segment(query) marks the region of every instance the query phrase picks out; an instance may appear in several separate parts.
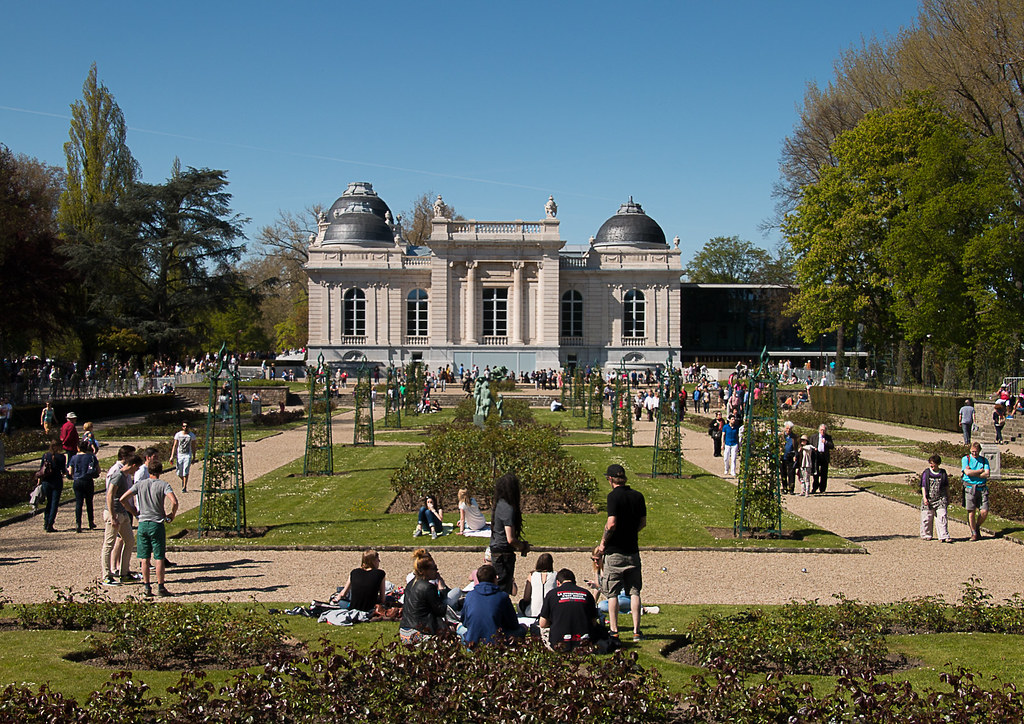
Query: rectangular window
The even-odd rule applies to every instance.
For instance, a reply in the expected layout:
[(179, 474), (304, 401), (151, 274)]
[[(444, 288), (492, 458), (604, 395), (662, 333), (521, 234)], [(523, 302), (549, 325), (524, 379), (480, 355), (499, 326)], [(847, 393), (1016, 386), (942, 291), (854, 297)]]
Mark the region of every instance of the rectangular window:
[(492, 336), (503, 337), (507, 335), (508, 288), (484, 288), (483, 293), (483, 333), (485, 337)]

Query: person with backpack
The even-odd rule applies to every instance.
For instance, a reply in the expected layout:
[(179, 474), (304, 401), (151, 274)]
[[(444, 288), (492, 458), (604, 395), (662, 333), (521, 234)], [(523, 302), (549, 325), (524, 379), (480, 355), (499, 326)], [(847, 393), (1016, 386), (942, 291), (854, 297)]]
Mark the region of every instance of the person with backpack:
[(82, 440), (79, 444), (79, 452), (72, 457), (68, 465), (76, 500), (75, 508), (76, 524), (76, 533), (82, 533), (82, 512), (84, 503), (87, 511), (88, 527), (95, 530), (93, 497), (95, 492), (94, 482), (100, 472), (98, 461), (88, 441)]
[(50, 443), (48, 452), (43, 455), (40, 469), (36, 475), (40, 482), (46, 501), (44, 516), (44, 531), (49, 532), (55, 532), (55, 519), (63, 488), (63, 482), (67, 472), (67, 459), (64, 453), (60, 442), (53, 439)]

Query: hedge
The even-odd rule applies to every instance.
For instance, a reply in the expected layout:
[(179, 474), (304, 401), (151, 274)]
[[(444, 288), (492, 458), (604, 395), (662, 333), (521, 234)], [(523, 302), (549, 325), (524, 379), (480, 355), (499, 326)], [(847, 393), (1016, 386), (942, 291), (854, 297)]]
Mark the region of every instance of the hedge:
[(918, 394), (857, 388), (825, 386), (812, 388), (811, 400), (815, 410), (822, 411), (837, 415), (850, 416), (959, 432), (958, 412), (964, 401), (963, 397)]
[[(61, 400), (54, 402), (58, 427), (64, 423), (67, 412), (72, 411), (76, 413), (79, 425), (86, 421), (105, 418), (175, 409), (179, 404), (175, 395), (158, 394), (134, 395), (120, 397)], [(43, 406), (35, 404), (14, 407), (14, 424), (16, 428), (38, 428)]]

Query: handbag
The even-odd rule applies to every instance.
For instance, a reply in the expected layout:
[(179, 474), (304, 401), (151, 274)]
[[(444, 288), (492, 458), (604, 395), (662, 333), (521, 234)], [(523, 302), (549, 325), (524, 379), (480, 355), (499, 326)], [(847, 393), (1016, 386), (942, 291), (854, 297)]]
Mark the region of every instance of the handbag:
[(43, 456), (42, 462), (39, 470), (35, 473), (34, 477), (39, 480), (49, 478), (52, 474), (52, 458), (48, 454)]
[(30, 494), (29, 500), (29, 504), (34, 507), (43, 503), (44, 501), (44, 495), (41, 483), (38, 482)]

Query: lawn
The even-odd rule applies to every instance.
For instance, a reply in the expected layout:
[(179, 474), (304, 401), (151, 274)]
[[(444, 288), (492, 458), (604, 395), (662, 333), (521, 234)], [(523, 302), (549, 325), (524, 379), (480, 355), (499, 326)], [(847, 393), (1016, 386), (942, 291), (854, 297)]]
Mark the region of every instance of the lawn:
[[(202, 544), (243, 545), (268, 545), (409, 546), (416, 518), (414, 513), (386, 514), (394, 496), (389, 479), (413, 447), (407, 445), (361, 446), (335, 445), (335, 476), (303, 478), (301, 458), (246, 485), (247, 516), (250, 526), (269, 528), (259, 539), (203, 539)], [(573, 446), (567, 448), (599, 481), (593, 499), (598, 512), (590, 514), (527, 514), (524, 534), (535, 547), (588, 547), (604, 524), (603, 508), (607, 492), (603, 474), (608, 465), (616, 461), (628, 469), (632, 484), (647, 496), (649, 526), (640, 537), (642, 546), (678, 548), (712, 546), (726, 549), (739, 547), (848, 548), (856, 546), (799, 518), (784, 513), (783, 529), (796, 531), (796, 539), (783, 541), (715, 539), (707, 527), (732, 528), (735, 486), (686, 463), (687, 479), (649, 479), (652, 449)], [(197, 528), (197, 508), (178, 517), (168, 528), (168, 535)], [(443, 539), (443, 545), (474, 548), (482, 545), (481, 540), (452, 535)], [(174, 546), (194, 545), (200, 541), (190, 538), (175, 540)], [(455, 501), (441, 501), (454, 521)]]

